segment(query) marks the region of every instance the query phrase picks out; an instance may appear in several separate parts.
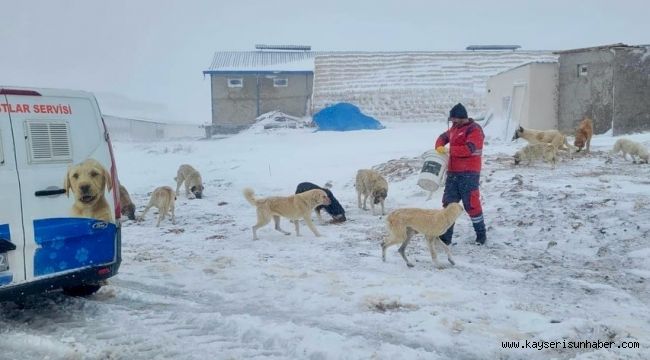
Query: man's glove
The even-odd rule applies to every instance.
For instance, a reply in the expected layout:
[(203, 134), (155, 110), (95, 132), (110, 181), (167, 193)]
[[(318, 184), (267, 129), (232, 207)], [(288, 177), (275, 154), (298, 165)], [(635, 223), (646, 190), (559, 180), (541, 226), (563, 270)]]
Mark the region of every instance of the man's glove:
[(447, 153), (447, 149), (443, 146), (440, 146), (436, 148), (436, 150), (439, 154), (443, 155)]

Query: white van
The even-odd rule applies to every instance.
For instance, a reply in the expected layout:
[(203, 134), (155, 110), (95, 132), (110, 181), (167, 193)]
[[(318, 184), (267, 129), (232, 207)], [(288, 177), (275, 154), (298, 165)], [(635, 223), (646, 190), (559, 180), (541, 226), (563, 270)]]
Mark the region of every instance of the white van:
[(89, 295), (98, 290), (103, 280), (116, 274), (121, 261), (119, 186), (110, 140), (97, 103), (92, 94), (80, 91), (10, 87), (0, 86), (0, 300), (16, 300), (28, 294), (59, 289), (75, 295)]

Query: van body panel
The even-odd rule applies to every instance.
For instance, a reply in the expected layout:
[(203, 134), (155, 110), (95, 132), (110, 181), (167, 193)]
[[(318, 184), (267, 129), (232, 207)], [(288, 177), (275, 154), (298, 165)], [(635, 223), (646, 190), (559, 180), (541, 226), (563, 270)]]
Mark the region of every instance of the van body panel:
[[(90, 93), (64, 90), (44, 89), (26, 89), (37, 95), (14, 95), (9, 91), (0, 96), (5, 105), (0, 102), (0, 136), (4, 158), (11, 158), (0, 164), (0, 200), (4, 206), (0, 210), (0, 239), (6, 232), (18, 249), (7, 253), (9, 264), (17, 264), (0, 273), (0, 299), (4, 288), (27, 283), (41, 284), (32, 288), (40, 288), (51, 279), (63, 279), (63, 283), (74, 282), (73, 272), (107, 265), (116, 272), (120, 262), (119, 225), (115, 218), (117, 204), (113, 178), (116, 174), (112, 161), (110, 145), (96, 100)], [(100, 277), (109, 277), (102, 273)]]
[[(8, 240), (16, 246), (15, 250), (4, 253), (5, 265), (0, 268), (0, 286), (25, 281), (24, 253), (24, 235), (22, 227), (21, 193), (14, 153), (14, 139), (8, 113), (0, 110), (0, 239)], [(0, 96), (0, 105), (8, 106), (6, 96)]]

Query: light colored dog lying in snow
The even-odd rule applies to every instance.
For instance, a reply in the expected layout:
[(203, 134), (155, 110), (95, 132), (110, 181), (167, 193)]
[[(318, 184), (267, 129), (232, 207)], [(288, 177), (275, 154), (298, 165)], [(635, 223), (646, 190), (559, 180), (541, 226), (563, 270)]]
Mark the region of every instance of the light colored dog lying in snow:
[(458, 203), (450, 203), (446, 208), (440, 209), (429, 209), (407, 208), (399, 209), (395, 210), (388, 215), (386, 222), (389, 234), (382, 244), (382, 260), (386, 262), (386, 249), (391, 246), (397, 244), (401, 244), (399, 251), (409, 268), (415, 266), (410, 263), (405, 254), (405, 249), (413, 235), (419, 233), (424, 234), (434, 264), (437, 268), (441, 268), (441, 264), (437, 261), (437, 254), (435, 250), (435, 243), (439, 243), (447, 254), (449, 263), (454, 264), (450, 249), (439, 237), (445, 233), (463, 211), (463, 207)]
[(625, 138), (621, 138), (616, 141), (612, 150), (611, 153), (614, 154), (621, 152), (623, 153), (623, 158), (627, 160), (626, 155), (630, 155), (634, 163), (636, 163), (635, 156), (638, 156), (642, 161), (640, 162), (648, 164), (650, 156), (647, 149), (641, 144)]
[(249, 203), (256, 207), (257, 211), (257, 223), (252, 227), (254, 240), (258, 240), (257, 233), (258, 229), (268, 224), (273, 219), (275, 223), (275, 229), (280, 232), (286, 235), (290, 235), (290, 233), (285, 231), (280, 228), (280, 217), (286, 217), (294, 223), (296, 232), (296, 236), (300, 236), (299, 229), (299, 219), (303, 219), (307, 225), (317, 237), (321, 236), (314, 225), (311, 219), (311, 213), (317, 206), (324, 205), (330, 205), (330, 200), (325, 192), (319, 189), (315, 189), (289, 196), (283, 197), (278, 196), (259, 199), (255, 198), (253, 189), (247, 187), (243, 192), (244, 196)]
[(557, 161), (557, 149), (553, 145), (546, 143), (538, 143), (534, 144), (528, 144), (523, 148), (517, 151), (514, 155), (514, 164), (519, 165), (523, 160), (529, 165), (536, 160), (543, 159), (546, 163), (551, 163), (554, 168)]

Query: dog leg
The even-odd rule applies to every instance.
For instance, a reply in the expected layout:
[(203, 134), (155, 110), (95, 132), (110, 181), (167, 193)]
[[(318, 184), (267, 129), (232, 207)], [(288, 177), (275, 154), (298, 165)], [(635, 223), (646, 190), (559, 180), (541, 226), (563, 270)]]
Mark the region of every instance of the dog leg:
[(143, 221), (146, 214), (152, 206), (152, 205), (153, 204), (149, 203), (144, 210), (143, 213), (139, 216), (138, 217), (137, 221)]
[(375, 211), (374, 198), (371, 197), (370, 205), (371, 207), (371, 211), (372, 215), (375, 215)]
[(363, 208), (364, 210), (368, 210), (367, 208), (367, 204), (366, 206), (368, 195), (366, 194), (364, 194), (363, 204)]
[(358, 190), (357, 192), (358, 198), (358, 208), (362, 209), (360, 208), (362, 208), (361, 199), (361, 194)]
[[(280, 217), (276, 215), (274, 215), (273, 218), (275, 225), (275, 230), (276, 230), (284, 234), (285, 235), (290, 235), (290, 232), (287, 232), (281, 229), (280, 226)], [(298, 234), (297, 236), (299, 236)], [(297, 224), (296, 225), (297, 227)]]
[(179, 190), (183, 181), (183, 180), (182, 176), (178, 176), (174, 179), (177, 181), (176, 195), (178, 196), (179, 194)]
[(177, 224), (175, 222), (175, 209), (173, 203), (170, 208), (171, 216), (171, 220), (173, 225)]
[(437, 254), (435, 248), (434, 241), (434, 237), (429, 235), (425, 236), (427, 244), (431, 254), (432, 260), (436, 268), (441, 269), (443, 268), (441, 264), (439, 262), (437, 258)]
[[(304, 220), (307, 225), (314, 234), (315, 236), (320, 237), (321, 235), (317, 230), (310, 217), (308, 216), (303, 218), (305, 219)], [(296, 220), (296, 225), (298, 222), (298, 220)]]
[(382, 200), (381, 203), (381, 212), (382, 216), (385, 215), (384, 206), (384, 200)]
[(323, 223), (324, 222), (322, 217), (321, 214), (321, 209), (317, 207), (315, 210), (317, 217), (320, 223)]
[(295, 230), (296, 232), (296, 236), (299, 237), (301, 236), (299, 232), (299, 220), (290, 220), (294, 225)]
[(444, 243), (439, 237), (435, 237), (433, 241), (438, 240), (438, 243), (441, 244), (443, 249), (446, 253), (448, 257), (448, 261), (453, 265), (455, 265), (455, 261), (453, 260), (451, 252), (447, 244)]
[(167, 210), (164, 206), (163, 208), (159, 208), (159, 213), (158, 220), (156, 226), (156, 227), (160, 227), (159, 226), (161, 222), (165, 217)]
[(253, 235), (253, 240), (258, 240), (257, 234), (257, 230), (262, 227), (268, 224), (271, 220), (271, 218), (263, 215), (258, 212), (258, 216), (257, 223), (252, 227)]
[(414, 267), (414, 266), (407, 258), (405, 254), (405, 249), (408, 244), (410, 241), (412, 236), (415, 232), (411, 229), (407, 229), (406, 232), (406, 238), (398, 250), (398, 251), (405, 261), (408, 267)]

